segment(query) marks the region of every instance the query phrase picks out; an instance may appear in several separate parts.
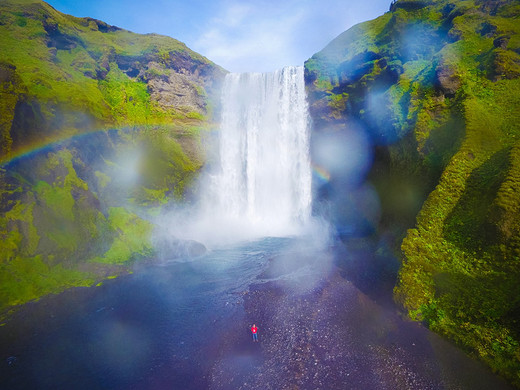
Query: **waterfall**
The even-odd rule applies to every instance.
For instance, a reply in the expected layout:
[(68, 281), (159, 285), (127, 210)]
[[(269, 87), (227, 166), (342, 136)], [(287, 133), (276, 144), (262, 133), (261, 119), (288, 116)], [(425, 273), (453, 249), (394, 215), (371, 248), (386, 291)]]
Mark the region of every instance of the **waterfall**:
[(303, 67), (287, 67), (272, 73), (254, 73), (228, 74), (225, 79), (222, 94), (222, 116), (219, 137), (219, 168), (210, 176), (210, 189), (208, 193), (206, 212), (213, 214), (222, 224), (233, 225), (240, 231), (249, 230), (257, 235), (291, 235), (309, 220), (311, 205), (311, 173), (309, 157), (309, 117), (305, 91)]

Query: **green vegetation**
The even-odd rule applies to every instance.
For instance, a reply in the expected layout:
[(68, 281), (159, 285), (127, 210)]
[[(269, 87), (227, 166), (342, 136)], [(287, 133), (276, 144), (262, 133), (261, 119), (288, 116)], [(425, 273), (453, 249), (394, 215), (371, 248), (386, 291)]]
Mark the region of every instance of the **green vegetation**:
[(109, 225), (111, 230), (119, 233), (113, 242), (111, 248), (101, 257), (95, 257), (92, 261), (111, 264), (119, 264), (145, 257), (151, 255), (153, 251), (150, 241), (153, 226), (148, 222), (143, 220), (134, 214), (121, 207), (109, 209)]
[[(186, 189), (195, 177), (202, 164), (201, 157), (201, 151), (193, 150), (199, 143), (193, 143), (191, 149), (186, 148), (186, 153), (181, 147), (178, 139), (171, 138), (168, 129), (163, 127), (158, 129), (150, 129), (141, 133), (136, 141), (141, 146), (141, 152), (147, 157), (143, 158), (139, 168), (139, 174), (142, 179), (142, 186), (134, 191), (134, 198), (136, 203), (147, 206), (155, 206), (167, 203), (170, 198), (180, 201), (184, 200)], [(180, 138), (187, 137), (198, 141), (198, 129), (191, 129), (182, 134), (178, 134)], [(191, 152), (192, 157), (187, 156)]]
[[(110, 274), (128, 272), (133, 262), (151, 257), (155, 253), (150, 240), (154, 226), (131, 210), (138, 206), (141, 215), (153, 215), (170, 202), (184, 201), (185, 192), (203, 162), (198, 139), (199, 129), (181, 130), (165, 126), (113, 132), (109, 137), (104, 131), (74, 139), (64, 146), (48, 151), (44, 150), (9, 166), (8, 170), (1, 171), (0, 204), (4, 210), (0, 219), (0, 279), (3, 285), (0, 295), (0, 313), (15, 305), (19, 305), (47, 294), (60, 292), (69, 287), (93, 285)], [(94, 155), (84, 154), (90, 150), (88, 145), (96, 145)], [(90, 158), (95, 158), (95, 171), (89, 167)]]
[[(383, 153), (377, 154), (389, 159), (375, 162), (376, 167), (385, 166), (384, 170), (370, 172), (370, 179), (380, 194), (383, 211), (380, 233), (391, 231), (396, 238), (395, 249), (402, 261), (394, 296), (414, 320), (423, 321), (433, 330), (448, 337), (478, 356), (494, 370), (520, 387), (520, 198), (519, 194), (520, 80), (520, 26), (517, 22), (520, 12), (517, 1), (451, 0), (409, 1), (401, 0), (392, 5), (392, 11), (375, 20), (357, 26), (341, 35), (306, 63), (309, 92), (312, 97), (311, 108), (318, 128), (338, 126), (353, 119), (360, 123)], [(409, 204), (403, 196), (399, 203), (388, 199), (390, 194), (400, 190), (391, 187), (391, 182), (400, 183), (402, 190), (414, 186), (418, 189)], [(399, 214), (414, 207), (417, 203), (415, 224)]]
[[(0, 51), (2, 55), (0, 66), (0, 109), (1, 159), (9, 158), (26, 149), (75, 134), (118, 126), (153, 125), (177, 122), (186, 126), (199, 126), (209, 119), (204, 101), (213, 98), (213, 87), (199, 76), (186, 76), (185, 68), (219, 78), (223, 76), (224, 71), (180, 42), (171, 38), (154, 34), (138, 35), (91, 18), (78, 18), (60, 13), (42, 1), (7, 0), (0, 4)], [(192, 97), (190, 101), (181, 104), (161, 99), (161, 90), (156, 90), (156, 83), (175, 74), (175, 82), (182, 80), (183, 93)]]
[(71, 287), (96, 285), (103, 279), (130, 271), (131, 263), (154, 255), (151, 238), (154, 225), (146, 219), (158, 213), (171, 202), (188, 202), (190, 186), (203, 163), (204, 156), (200, 144), (200, 132), (211, 127), (216, 88), (225, 71), (173, 38), (153, 34), (139, 35), (91, 18), (78, 18), (60, 13), (41, 0), (7, 0), (0, 3), (0, 160), (0, 252), (0, 318), (12, 307)]
[(93, 284), (95, 276), (78, 270), (69, 269), (59, 264), (54, 266), (50, 266), (39, 256), (29, 258), (16, 256), (7, 263), (3, 262), (0, 267), (0, 310), (2, 310), (34, 300), (48, 294), (61, 292), (69, 287), (88, 286)]

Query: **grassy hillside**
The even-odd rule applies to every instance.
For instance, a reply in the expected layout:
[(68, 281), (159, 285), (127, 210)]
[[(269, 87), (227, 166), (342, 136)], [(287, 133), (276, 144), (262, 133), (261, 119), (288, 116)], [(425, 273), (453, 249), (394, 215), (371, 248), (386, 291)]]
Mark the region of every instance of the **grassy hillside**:
[(154, 227), (149, 220), (171, 202), (182, 202), (204, 160), (204, 154), (200, 141), (201, 133), (213, 127), (215, 94), (225, 71), (172, 38), (153, 34), (139, 35), (91, 18), (78, 18), (60, 13), (44, 2), (36, 0), (7, 0), (0, 4), (0, 315), (15, 306), (73, 286), (93, 285), (106, 277), (129, 271), (131, 262), (154, 255), (151, 238)]
[(1, 141), (1, 158), (9, 157), (28, 147), (58, 138), (91, 130), (116, 126), (168, 124), (183, 121), (197, 125), (212, 111), (208, 98), (224, 71), (174, 39), (153, 34), (139, 35), (90, 18), (78, 18), (62, 14), (42, 1), (8, 0), (0, 3), (0, 81), (3, 87), (0, 91)]
[(358, 25), (341, 35), (306, 63), (306, 73), (311, 101), (311, 110), (318, 132), (328, 128), (343, 131), (353, 122), (371, 139), (375, 152), (375, 161), (369, 176), (381, 199), (382, 217), (377, 229), (380, 234), (391, 232), (402, 263), (394, 296), (413, 319), (423, 321), (432, 329), (448, 337), (475, 354), (515, 384), (520, 387), (520, 198), (519, 185), (520, 159), (520, 3), (506, 0), (425, 1), (401, 0), (392, 4), (391, 11), (372, 21)]

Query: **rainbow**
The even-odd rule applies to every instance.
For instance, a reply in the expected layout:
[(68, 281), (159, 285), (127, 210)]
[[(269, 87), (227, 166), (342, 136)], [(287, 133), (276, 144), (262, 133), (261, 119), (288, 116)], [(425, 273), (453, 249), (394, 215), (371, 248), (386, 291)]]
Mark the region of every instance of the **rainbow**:
[(312, 167), (313, 172), (321, 181), (325, 182), (329, 182), (331, 176), (329, 172), (324, 168), (315, 164), (313, 164)]
[[(121, 132), (130, 131), (136, 127), (130, 126), (124, 126), (116, 128), (116, 127), (96, 129), (80, 132), (62, 132), (54, 137), (48, 137), (35, 140), (33, 142), (27, 143), (17, 149), (12, 151), (6, 156), (0, 158), (0, 167), (5, 167), (36, 154), (47, 149), (78, 139), (100, 133), (108, 133), (112, 131)], [(147, 125), (148, 127), (152, 127), (152, 125)]]
[(7, 155), (0, 158), (0, 167), (4, 167), (18, 160), (28, 157), (54, 145), (58, 145), (73, 139), (98, 133), (107, 133), (111, 131), (116, 131), (120, 132), (131, 131), (137, 129), (153, 129), (157, 127), (161, 127), (170, 128), (173, 132), (179, 129), (183, 130), (185, 126), (204, 128), (204, 122), (197, 120), (189, 121), (175, 121), (170, 123), (156, 122), (141, 124), (123, 124), (119, 127), (106, 127), (93, 129), (79, 132), (74, 129), (64, 130), (52, 137), (48, 137), (37, 139), (31, 142), (26, 143), (20, 147), (12, 151)]
[(101, 130), (98, 129), (79, 133), (60, 133), (57, 137), (51, 138), (39, 139), (29, 143), (27, 143), (20, 147), (12, 151), (7, 155), (1, 158), (0, 159), (0, 167), (5, 167), (19, 160), (30, 157), (55, 145), (77, 138), (79, 138), (100, 132), (107, 132), (112, 129), (103, 129)]

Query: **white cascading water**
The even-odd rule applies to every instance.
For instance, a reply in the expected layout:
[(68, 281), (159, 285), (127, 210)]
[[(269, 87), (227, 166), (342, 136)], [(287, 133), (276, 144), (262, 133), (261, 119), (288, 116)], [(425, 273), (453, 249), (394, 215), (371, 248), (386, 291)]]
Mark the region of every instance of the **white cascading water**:
[(219, 142), (220, 168), (210, 178), (210, 188), (207, 194), (205, 212), (213, 215), (218, 225), (213, 228), (231, 229), (231, 233), (255, 236), (282, 236), (296, 233), (309, 219), (311, 206), (311, 172), (309, 156), (309, 117), (305, 91), (303, 67), (288, 67), (273, 73), (255, 73), (227, 74), (222, 93), (222, 117)]

